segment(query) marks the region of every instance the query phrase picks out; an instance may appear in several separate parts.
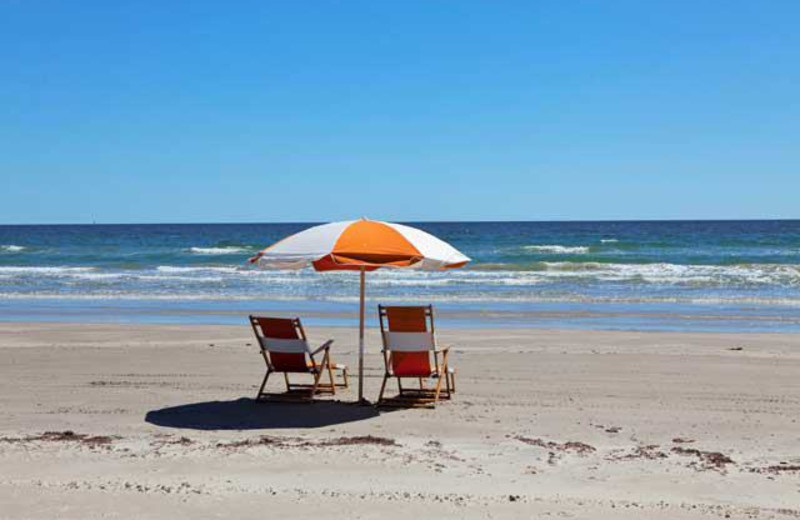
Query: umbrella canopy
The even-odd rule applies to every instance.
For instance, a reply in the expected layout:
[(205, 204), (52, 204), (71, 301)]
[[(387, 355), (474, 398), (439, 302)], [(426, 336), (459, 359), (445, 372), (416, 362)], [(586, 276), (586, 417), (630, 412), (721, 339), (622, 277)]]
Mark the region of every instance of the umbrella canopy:
[(335, 222), (312, 227), (282, 240), (263, 250), (250, 259), (251, 263), (267, 269), (298, 269), (311, 266), (318, 271), (351, 270), (360, 271), (359, 382), (359, 401), (363, 399), (364, 312), (365, 272), (384, 267), (430, 270), (442, 270), (464, 266), (470, 259), (445, 242), (419, 229), (398, 224), (363, 219), (352, 221)]
[(372, 270), (382, 267), (407, 267), (430, 270), (437, 270), (460, 267), (471, 260), (445, 242), (423, 231), (404, 225), (363, 219), (352, 221), (336, 222), (312, 227), (282, 240), (258, 253), (250, 261), (264, 268), (295, 269), (311, 266), (318, 271), (343, 270)]

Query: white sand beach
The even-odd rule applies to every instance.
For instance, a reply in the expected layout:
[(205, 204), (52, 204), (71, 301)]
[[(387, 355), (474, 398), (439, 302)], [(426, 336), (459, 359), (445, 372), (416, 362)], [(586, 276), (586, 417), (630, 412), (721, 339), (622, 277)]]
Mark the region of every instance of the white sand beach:
[[(248, 326), (122, 325), (4, 323), (0, 333), (0, 518), (307, 518), (315, 514), (336, 518), (542, 518), (800, 518), (800, 337), (788, 334), (660, 333), (536, 330), (441, 330), (441, 342), (453, 345), (459, 380), (455, 398), (433, 410), (381, 410), (353, 405), (355, 389), (314, 404), (255, 404), (252, 399), (264, 370)], [(333, 337), (336, 360), (355, 365), (356, 339), (354, 329), (308, 327), (312, 340)], [(366, 395), (374, 400), (383, 373), (375, 331), (370, 331)]]

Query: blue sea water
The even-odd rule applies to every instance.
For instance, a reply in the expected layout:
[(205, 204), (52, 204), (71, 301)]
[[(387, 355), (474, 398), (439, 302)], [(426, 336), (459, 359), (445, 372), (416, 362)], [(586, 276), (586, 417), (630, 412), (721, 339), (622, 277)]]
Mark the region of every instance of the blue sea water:
[[(718, 330), (800, 331), (800, 221), (649, 221), (645, 222), (484, 222), (410, 223), (448, 241), (474, 260), (467, 268), (434, 274), (404, 270), (381, 270), (367, 275), (370, 302), (432, 302), (453, 325)], [(238, 322), (248, 311), (306, 313), (320, 322), (350, 324), (357, 300), (359, 279), (352, 273), (318, 273), (311, 271), (260, 271), (247, 268), (246, 259), (260, 249), (311, 224), (162, 224), (158, 225), (62, 225), (0, 226), (0, 320), (72, 319), (82, 321)]]

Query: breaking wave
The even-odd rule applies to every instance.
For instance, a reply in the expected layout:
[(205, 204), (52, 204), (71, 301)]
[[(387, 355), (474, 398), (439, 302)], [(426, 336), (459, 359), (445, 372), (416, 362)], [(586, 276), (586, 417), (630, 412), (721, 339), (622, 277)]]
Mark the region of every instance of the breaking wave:
[[(417, 272), (409, 270), (382, 270), (369, 274), (369, 284), (374, 287), (416, 287), (422, 289), (435, 287), (462, 286), (477, 290), (499, 285), (516, 286), (551, 284), (572, 284), (577, 287), (606, 284), (635, 284), (659, 286), (722, 287), (774, 286), (780, 288), (793, 287), (800, 288), (800, 264), (683, 265), (666, 263), (630, 264), (587, 262), (536, 262), (522, 266), (511, 264), (485, 264), (466, 269), (437, 272)], [(258, 283), (261, 288), (265, 285), (287, 283), (312, 286), (323, 290), (357, 283), (357, 278), (346, 272), (317, 273), (309, 270), (291, 271), (249, 269), (243, 266), (179, 266), (163, 265), (152, 269), (103, 269), (99, 267), (37, 266), (0, 266), (0, 276), (4, 279), (51, 281), (57, 284), (59, 279), (99, 280), (127, 282), (146, 282), (171, 281), (229, 283), (229, 290), (236, 292), (238, 282), (246, 289), (246, 284)], [(459, 289), (453, 288), (453, 296), (457, 298)]]
[(0, 266), (0, 274), (17, 275), (43, 275), (56, 276), (69, 275), (79, 273), (85, 273), (95, 271), (95, 267), (79, 267), (57, 266)]
[(523, 247), (525, 250), (545, 253), (562, 254), (585, 254), (589, 252), (590, 248), (586, 246), (575, 246), (553, 245), (528, 245)]
[(221, 247), (193, 247), (189, 248), (189, 252), (199, 255), (226, 255), (243, 253), (252, 251), (251, 249), (239, 246), (225, 246)]

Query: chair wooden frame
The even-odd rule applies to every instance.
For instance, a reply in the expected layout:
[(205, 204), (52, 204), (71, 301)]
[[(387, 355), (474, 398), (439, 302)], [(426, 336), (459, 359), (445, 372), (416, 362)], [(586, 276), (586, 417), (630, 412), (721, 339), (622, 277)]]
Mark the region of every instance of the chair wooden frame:
[[(265, 339), (269, 338), (260, 321), (264, 319), (275, 320), (278, 319), (250, 315), (249, 320), (254, 333), (257, 339), (267, 370), (256, 396), (257, 401), (273, 400), (284, 401), (312, 401), (315, 396), (320, 393), (328, 393), (334, 395), (337, 387), (342, 388), (349, 388), (347, 366), (333, 363), (331, 357), (330, 350), (333, 340), (328, 340), (313, 351), (308, 350), (304, 354), (304, 365), (291, 367), (281, 366), (281, 362), (276, 362), (269, 350), (265, 346)], [(280, 394), (264, 393), (270, 375), (274, 373), (283, 373), (287, 392)], [(281, 319), (290, 322), (296, 333), (296, 338), (307, 343), (307, 337), (299, 318)], [(309, 384), (292, 383), (289, 378), (289, 373), (307, 373), (313, 377), (313, 382)], [(341, 371), (343, 383), (335, 383), (334, 371)], [(328, 376), (329, 382), (321, 382), (324, 374)], [(322, 354), (322, 359), (318, 362), (316, 357)]]
[[(385, 371), (377, 404), (379, 406), (395, 406), (414, 407), (418, 406), (431, 407), (436, 405), (440, 399), (450, 399), (455, 391), (455, 370), (450, 367), (448, 358), (451, 347), (438, 348), (435, 332), (434, 314), (432, 305), (422, 306), (390, 306), (378, 305)], [(428, 365), (431, 374), (426, 377), (398, 375), (394, 369), (392, 349), (387, 340), (387, 332), (391, 332), (389, 325), (389, 314), (393, 309), (424, 310), (424, 325), (423, 332), (430, 334), (432, 342), (432, 348), (426, 348), (410, 352), (415, 353), (428, 353)], [(387, 383), (390, 378), (396, 378), (398, 385), (398, 395), (393, 398), (384, 398)], [(418, 388), (403, 387), (402, 378), (412, 378), (418, 380)], [(436, 378), (436, 383), (432, 389), (425, 384), (425, 379)]]

